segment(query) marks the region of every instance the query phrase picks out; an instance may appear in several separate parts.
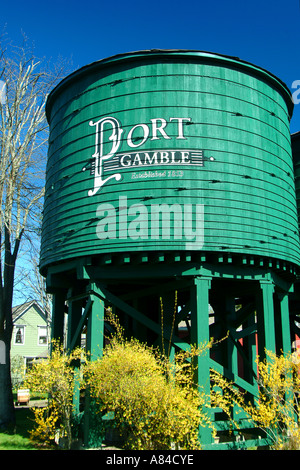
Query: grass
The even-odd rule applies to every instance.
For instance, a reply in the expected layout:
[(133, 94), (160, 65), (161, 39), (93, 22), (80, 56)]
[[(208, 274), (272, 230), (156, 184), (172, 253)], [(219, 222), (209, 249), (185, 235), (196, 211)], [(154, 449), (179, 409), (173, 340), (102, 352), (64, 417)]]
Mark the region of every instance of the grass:
[(34, 450), (38, 448), (33, 443), (29, 438), (29, 432), (33, 426), (33, 413), (30, 409), (26, 408), (16, 408), (15, 412), (16, 416), (16, 427), (14, 431), (10, 432), (0, 432), (0, 450)]

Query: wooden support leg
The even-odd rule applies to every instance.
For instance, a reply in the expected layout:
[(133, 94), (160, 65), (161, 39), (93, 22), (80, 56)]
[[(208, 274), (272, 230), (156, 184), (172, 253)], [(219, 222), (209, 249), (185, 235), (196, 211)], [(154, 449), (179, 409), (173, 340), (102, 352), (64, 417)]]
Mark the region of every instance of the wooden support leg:
[[(226, 351), (227, 356), (225, 366), (227, 366), (229, 377), (233, 379), (238, 375), (238, 351), (234, 343), (230, 337), (229, 337), (225, 344), (227, 346)], [(225, 315), (226, 327), (227, 331), (229, 331), (231, 322), (234, 322), (236, 318), (235, 303), (235, 298), (232, 296), (226, 296), (225, 301), (225, 307), (224, 311)], [(233, 406), (232, 412), (234, 419), (238, 419), (236, 415), (236, 406)]]
[(92, 291), (90, 297), (93, 302), (88, 319), (87, 336), (87, 349), (89, 352), (91, 361), (103, 356), (104, 327), (104, 314), (105, 310), (104, 305), (104, 300), (99, 298), (100, 297), (94, 294), (96, 293), (100, 294), (103, 298), (105, 297), (97, 286), (93, 284)]
[[(283, 293), (279, 293), (278, 296), (280, 304), (281, 333), (282, 335), (281, 339), (282, 349), (282, 354), (287, 355), (291, 353), (291, 339), (290, 328), (289, 305), (289, 300), (288, 293), (287, 292)], [(295, 420), (295, 424), (298, 421), (294, 406), (294, 394), (292, 390), (288, 391), (285, 396), (287, 403), (286, 409), (292, 419), (293, 418)], [(292, 374), (292, 371), (289, 372)]]
[(281, 323), (282, 345), (282, 350), (283, 354), (289, 354), (291, 351), (291, 338), (290, 329), (289, 306), (289, 302), (288, 293), (279, 293), (278, 296), (280, 304), (280, 315)]
[[(208, 343), (210, 339), (209, 334), (209, 292), (211, 280), (210, 278), (196, 277), (190, 291), (191, 295), (191, 343), (198, 346)], [(210, 371), (209, 350), (206, 350), (204, 353), (197, 357), (197, 370), (196, 377), (199, 388), (208, 398), (210, 395)], [(199, 430), (200, 443), (203, 445), (212, 443), (212, 434), (211, 429), (201, 427)]]
[(57, 340), (63, 343), (64, 339), (64, 322), (65, 308), (66, 292), (63, 290), (59, 290), (53, 294), (52, 307), (52, 326), (51, 337), (53, 340)]
[[(72, 301), (70, 299), (68, 310), (68, 320), (67, 343), (67, 350), (71, 352), (71, 350), (81, 345), (81, 334), (76, 335), (77, 328), (81, 318), (82, 314), (82, 300)], [(73, 411), (75, 415), (79, 413), (80, 401), (80, 389), (79, 385), (80, 367), (80, 361), (75, 361), (77, 362), (74, 366), (75, 382), (74, 386), (73, 401), (74, 410)]]
[[(233, 377), (238, 374), (238, 356), (237, 351), (233, 342), (229, 340), (224, 343), (227, 347), (226, 352), (227, 356), (226, 360), (224, 364), (232, 374), (232, 378)], [(225, 300), (224, 313), (224, 319), (226, 322), (224, 330), (224, 337), (226, 336), (226, 332), (230, 331), (230, 323), (235, 320), (236, 315), (235, 310), (235, 301), (234, 297), (226, 296)], [(221, 340), (224, 338), (220, 338)]]
[(81, 300), (79, 301), (71, 301), (69, 302), (68, 313), (68, 320), (67, 343), (67, 349), (70, 350), (72, 344), (74, 348), (78, 346), (80, 346), (81, 339), (81, 335), (78, 335), (74, 343), (74, 341), (73, 341), (82, 313), (82, 302)]
[(265, 350), (273, 352), (277, 351), (276, 350), (275, 332), (274, 311), (274, 302), (273, 298), (274, 290), (274, 286), (272, 282), (267, 280), (263, 281), (260, 281), (260, 290), (259, 295), (257, 312), (258, 328), (258, 353), (261, 361), (265, 356)]
[[(92, 303), (88, 318), (87, 333), (86, 343), (87, 345), (87, 350), (90, 354), (90, 358), (92, 361), (102, 357), (103, 353), (104, 335), (104, 315), (105, 311), (104, 304), (104, 296), (100, 288), (96, 284), (92, 284), (91, 287), (90, 299)], [(84, 443), (86, 447), (93, 446), (90, 435), (90, 418), (91, 398), (87, 389), (85, 395), (84, 425)], [(102, 298), (98, 298), (100, 294)]]
[(166, 327), (169, 332), (170, 336), (167, 340), (162, 336), (160, 345), (162, 348), (162, 353), (169, 357), (171, 349), (171, 344), (173, 339), (172, 335), (176, 332), (175, 323), (174, 312), (175, 304), (176, 300), (174, 291), (164, 293), (161, 299), (161, 303), (160, 307), (161, 311), (160, 314), (161, 318), (160, 319), (161, 325), (164, 330)]

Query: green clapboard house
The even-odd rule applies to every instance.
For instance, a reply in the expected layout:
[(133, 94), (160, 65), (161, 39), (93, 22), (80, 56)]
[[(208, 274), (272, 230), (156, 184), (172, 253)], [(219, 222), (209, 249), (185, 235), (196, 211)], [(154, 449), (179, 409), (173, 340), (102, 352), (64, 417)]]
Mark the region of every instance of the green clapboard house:
[(18, 381), (25, 370), (29, 368), (33, 360), (41, 359), (47, 357), (49, 348), (50, 324), (46, 313), (36, 301), (30, 301), (13, 308), (13, 323), (14, 325), (11, 346), (12, 379), (14, 384)]

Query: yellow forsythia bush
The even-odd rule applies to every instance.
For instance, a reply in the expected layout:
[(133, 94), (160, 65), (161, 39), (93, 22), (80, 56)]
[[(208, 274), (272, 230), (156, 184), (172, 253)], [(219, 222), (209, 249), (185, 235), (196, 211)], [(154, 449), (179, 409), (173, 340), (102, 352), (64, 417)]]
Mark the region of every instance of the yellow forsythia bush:
[(268, 431), (273, 440), (275, 449), (300, 449), (300, 429), (298, 424), (300, 417), (299, 397), (300, 391), (300, 359), (298, 353), (277, 356), (273, 352), (267, 351), (265, 360), (258, 363), (258, 382), (260, 394), (255, 407), (247, 409), (251, 414), (252, 418)]
[[(247, 401), (241, 391), (236, 388), (233, 383), (228, 381), (220, 374), (216, 372), (211, 373), (216, 388), (212, 390), (212, 405), (222, 408), (230, 418), (233, 406), (237, 407), (244, 412), (256, 426), (265, 431), (273, 444), (273, 448), (278, 450), (293, 449), (300, 449), (300, 429), (298, 424), (300, 421), (300, 406), (299, 402), (300, 390), (300, 357), (297, 353), (282, 355), (278, 356), (274, 353), (266, 351), (266, 358), (262, 361), (257, 360), (258, 368), (257, 382), (258, 388), (258, 396), (251, 402)], [(238, 428), (238, 422), (232, 422), (233, 427)]]
[(34, 418), (36, 425), (29, 433), (32, 440), (43, 441), (46, 445), (51, 445), (55, 440), (58, 425), (57, 423), (59, 416), (58, 411), (56, 405), (52, 405), (54, 406), (43, 408), (45, 407), (37, 408), (33, 409), (34, 414)]
[(105, 349), (103, 357), (87, 365), (85, 379), (89, 385), (91, 394), (98, 402), (103, 410), (114, 413), (116, 424), (121, 432), (126, 433), (126, 444), (128, 448), (140, 450), (187, 449), (200, 449), (198, 430), (200, 425), (210, 425), (203, 409), (205, 398), (193, 384), (193, 375), (185, 357), (181, 356), (172, 368), (168, 359), (164, 360), (155, 350), (133, 339), (125, 340), (121, 334), (117, 334)]
[(51, 356), (40, 362), (36, 362), (28, 372), (26, 377), (25, 386), (33, 392), (40, 392), (48, 395), (49, 399), (49, 403), (47, 407), (40, 410), (36, 408), (34, 411), (35, 416), (36, 428), (32, 431), (31, 436), (34, 439), (49, 443), (54, 441), (55, 434), (58, 430), (61, 436), (66, 437), (67, 448), (71, 448), (72, 434), (71, 424), (73, 408), (73, 399), (75, 375), (74, 362), (83, 358), (83, 351), (79, 348), (77, 348), (69, 354), (64, 350), (62, 345), (57, 342), (53, 342), (53, 346)]

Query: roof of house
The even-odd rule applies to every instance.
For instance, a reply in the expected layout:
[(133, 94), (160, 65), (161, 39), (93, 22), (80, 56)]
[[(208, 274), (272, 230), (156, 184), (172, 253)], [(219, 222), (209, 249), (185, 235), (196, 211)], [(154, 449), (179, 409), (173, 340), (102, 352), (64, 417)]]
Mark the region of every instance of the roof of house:
[(32, 307), (35, 306), (39, 311), (40, 315), (42, 315), (46, 320), (47, 316), (37, 301), (33, 300), (23, 304), (13, 307), (12, 312), (13, 322), (14, 322), (22, 315)]

